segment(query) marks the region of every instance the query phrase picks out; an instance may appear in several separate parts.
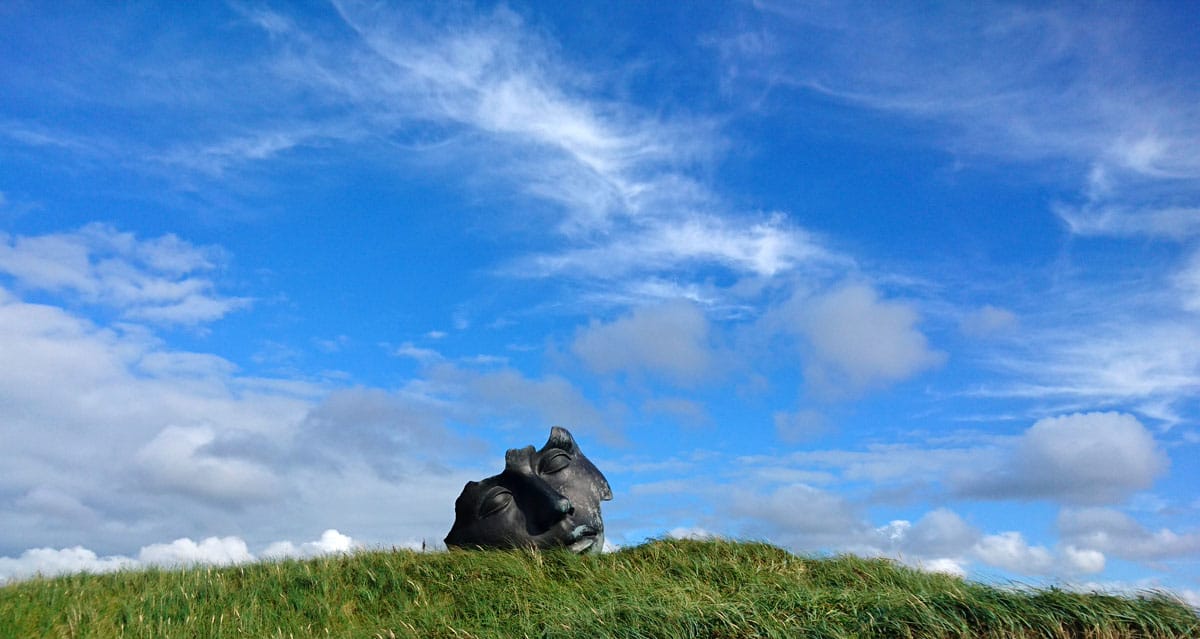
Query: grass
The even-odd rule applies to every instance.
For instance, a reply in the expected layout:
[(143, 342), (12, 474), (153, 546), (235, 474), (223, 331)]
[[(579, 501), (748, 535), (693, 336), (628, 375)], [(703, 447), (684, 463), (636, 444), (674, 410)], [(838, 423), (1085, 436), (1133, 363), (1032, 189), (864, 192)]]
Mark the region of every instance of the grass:
[(502, 551), (431, 553), (373, 551), (309, 560), (172, 571), (159, 570), (30, 580), (0, 588), (0, 637), (146, 637), (418, 637), (422, 638), (617, 637), (627, 638), (752, 637), (1125, 638), (1200, 637), (1200, 618), (1188, 607), (1160, 593), (1130, 598), (1057, 590), (999, 589), (946, 576), (919, 572), (885, 560), (847, 556), (823, 559), (802, 558), (764, 543), (662, 540), (595, 557), (582, 557), (563, 552)]

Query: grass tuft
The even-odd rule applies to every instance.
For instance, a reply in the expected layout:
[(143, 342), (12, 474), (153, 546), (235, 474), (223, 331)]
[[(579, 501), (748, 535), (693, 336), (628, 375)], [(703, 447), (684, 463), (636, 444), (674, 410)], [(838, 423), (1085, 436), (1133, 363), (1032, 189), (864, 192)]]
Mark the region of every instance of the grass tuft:
[(1058, 590), (1002, 589), (911, 569), (887, 560), (853, 557), (803, 558), (761, 542), (659, 540), (600, 556), (578, 556), (565, 552), (496, 551), (431, 553), (375, 551), (301, 561), (293, 560), (224, 568), (203, 567), (176, 571), (157, 570), (30, 580), (0, 588), (0, 638), (59, 637), (149, 638), (194, 637), (566, 638), (571, 637), (674, 638), (827, 637), (1054, 639), (1180, 638), (1200, 636), (1200, 619), (1192, 609), (1161, 592), (1132, 598)]

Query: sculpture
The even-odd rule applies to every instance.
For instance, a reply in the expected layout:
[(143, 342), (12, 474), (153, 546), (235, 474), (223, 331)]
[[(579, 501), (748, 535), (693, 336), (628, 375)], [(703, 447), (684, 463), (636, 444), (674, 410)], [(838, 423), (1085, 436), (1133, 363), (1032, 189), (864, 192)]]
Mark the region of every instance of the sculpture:
[(611, 489), (605, 477), (582, 453), (569, 431), (555, 425), (543, 449), (535, 451), (532, 446), (506, 451), (505, 468), (501, 473), (477, 482), (468, 482), (455, 503), (455, 521), (444, 541), (448, 547), (471, 548), (531, 548), (542, 549), (565, 547), (576, 553), (600, 553), (603, 547), (604, 531), (599, 502), (613, 499)]

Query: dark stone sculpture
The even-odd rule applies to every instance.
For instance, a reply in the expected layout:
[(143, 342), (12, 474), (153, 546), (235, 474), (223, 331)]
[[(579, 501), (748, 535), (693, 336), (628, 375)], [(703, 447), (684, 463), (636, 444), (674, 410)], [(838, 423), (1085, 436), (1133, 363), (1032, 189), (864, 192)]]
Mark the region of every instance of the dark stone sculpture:
[(542, 549), (565, 547), (576, 553), (600, 553), (603, 547), (604, 531), (599, 502), (613, 499), (611, 489), (605, 477), (581, 452), (569, 431), (556, 425), (542, 449), (537, 451), (531, 446), (506, 451), (504, 472), (477, 482), (468, 482), (455, 503), (455, 521), (444, 541), (448, 547), (471, 548), (531, 548)]

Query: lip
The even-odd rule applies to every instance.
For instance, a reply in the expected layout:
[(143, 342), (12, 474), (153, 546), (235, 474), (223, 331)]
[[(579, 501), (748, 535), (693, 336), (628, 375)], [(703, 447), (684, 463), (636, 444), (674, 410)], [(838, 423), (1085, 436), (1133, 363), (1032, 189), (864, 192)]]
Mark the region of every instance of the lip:
[(569, 550), (574, 553), (578, 554), (588, 551), (595, 543), (596, 539), (594, 534), (583, 538), (568, 546)]
[(598, 526), (586, 525), (580, 525), (573, 530), (571, 536), (576, 540), (568, 545), (568, 549), (577, 554), (585, 552), (593, 547), (599, 538), (602, 528)]

